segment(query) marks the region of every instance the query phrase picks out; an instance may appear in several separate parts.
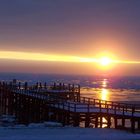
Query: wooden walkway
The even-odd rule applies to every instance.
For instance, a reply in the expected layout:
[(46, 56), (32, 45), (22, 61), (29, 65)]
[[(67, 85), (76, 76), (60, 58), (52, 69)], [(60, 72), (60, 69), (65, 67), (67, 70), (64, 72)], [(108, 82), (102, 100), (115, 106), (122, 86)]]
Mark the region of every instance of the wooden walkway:
[[(134, 105), (108, 101), (104, 101), (102, 100), (83, 97), (80, 96), (80, 87), (78, 84), (77, 86), (68, 84), (69, 85), (59, 83), (55, 83), (51, 86), (46, 84), (38, 83), (34, 85), (28, 85), (28, 83), (20, 84), (22, 83), (8, 83), (0, 82), (0, 113), (3, 114), (15, 115), (19, 123), (28, 124), (32, 122), (39, 122), (48, 121), (48, 120), (61, 122), (65, 125), (69, 125), (78, 126), (82, 124), (85, 127), (97, 127), (101, 127), (105, 126), (109, 128), (111, 127), (124, 129), (129, 128), (133, 133), (140, 130), (140, 108)], [(126, 126), (126, 121), (129, 121), (130, 127)]]

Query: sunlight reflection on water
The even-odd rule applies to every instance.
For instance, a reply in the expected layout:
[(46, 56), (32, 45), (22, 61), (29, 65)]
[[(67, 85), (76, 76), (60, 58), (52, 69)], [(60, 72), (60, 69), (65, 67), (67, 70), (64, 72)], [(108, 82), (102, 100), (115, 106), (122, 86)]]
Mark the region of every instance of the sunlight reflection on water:
[(101, 91), (100, 96), (99, 98), (103, 100), (109, 100), (109, 89), (107, 89), (107, 85), (108, 81), (107, 79), (103, 79), (102, 83), (102, 87)]
[(109, 100), (109, 90), (108, 89), (104, 89), (104, 87), (101, 91), (100, 97), (101, 96), (100, 98), (99, 96), (100, 99), (105, 100)]
[[(81, 90), (81, 95), (84, 96), (92, 98), (104, 100), (117, 101), (128, 101), (135, 102), (135, 101), (139, 102), (140, 96), (140, 89), (136, 89), (122, 88), (112, 88), (111, 89), (110, 84), (112, 84), (107, 78), (105, 79), (100, 79), (100, 81), (96, 81), (96, 85), (92, 80), (92, 83), (94, 83), (92, 87), (82, 87)], [(98, 87), (96, 87), (97, 82), (99, 84), (101, 85)]]
[[(82, 96), (83, 96), (82, 94), (86, 94), (84, 96), (90, 97), (92, 98), (104, 100), (111, 101), (122, 101), (137, 102), (135, 101), (139, 102), (140, 96), (140, 90), (138, 89), (121, 88), (120, 89), (118, 88), (114, 89), (116, 88), (110, 88), (109, 84), (109, 80), (107, 79), (103, 79), (99, 81), (100, 85), (98, 88), (94, 87), (96, 88), (90, 87), (86, 88), (82, 88), (81, 93)], [(103, 117), (102, 120), (103, 121), (102, 128), (103, 128), (107, 127), (107, 122), (106, 118)], [(129, 127), (130, 123), (129, 120), (128, 122), (127, 120), (126, 125), (128, 125)], [(111, 123), (112, 122), (115, 120), (111, 119)], [(114, 128), (114, 125), (112, 125), (111, 128)], [(97, 82), (95, 83), (94, 81), (95, 85)], [(112, 124), (114, 124), (113, 122)]]

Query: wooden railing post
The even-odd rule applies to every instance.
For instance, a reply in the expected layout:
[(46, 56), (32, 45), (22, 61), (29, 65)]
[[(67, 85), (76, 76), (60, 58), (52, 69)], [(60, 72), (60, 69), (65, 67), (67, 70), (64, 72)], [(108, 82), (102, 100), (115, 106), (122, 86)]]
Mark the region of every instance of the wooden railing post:
[(18, 89), (21, 89), (21, 82), (19, 82), (18, 87)]
[(27, 90), (28, 86), (28, 83), (26, 81), (24, 86), (25, 90)]
[(57, 90), (61, 90), (62, 86), (62, 83), (57, 83)]
[(88, 114), (90, 110), (89, 104), (87, 104), (88, 106), (87, 105), (88, 109)]
[(44, 84), (44, 89), (48, 88), (47, 87), (46, 81)]
[(68, 101), (68, 111), (70, 111), (70, 103)]
[(76, 114), (76, 104), (74, 104), (74, 111)]
[(116, 104), (115, 106), (115, 109), (114, 112), (116, 116)]
[(132, 106), (132, 116), (134, 116), (135, 110), (135, 106)]
[(101, 113), (101, 100), (99, 100), (99, 105), (100, 111)]
[(68, 90), (71, 91), (71, 86), (72, 85), (68, 84)]
[(123, 116), (124, 114), (124, 105), (123, 107)]
[(39, 88), (42, 89), (42, 83), (40, 82)]
[(56, 84), (55, 81), (52, 88), (55, 90), (56, 88)]
[(65, 90), (65, 84), (63, 82), (62, 86), (63, 88), (61, 89)]
[(74, 93), (74, 84), (72, 84), (72, 90)]
[(94, 106), (96, 102), (96, 99), (94, 99)]
[(107, 113), (109, 113), (108, 104), (106, 105), (107, 107)]
[(90, 98), (88, 98), (88, 104), (90, 104)]
[(85, 104), (85, 98), (84, 96), (83, 101)]

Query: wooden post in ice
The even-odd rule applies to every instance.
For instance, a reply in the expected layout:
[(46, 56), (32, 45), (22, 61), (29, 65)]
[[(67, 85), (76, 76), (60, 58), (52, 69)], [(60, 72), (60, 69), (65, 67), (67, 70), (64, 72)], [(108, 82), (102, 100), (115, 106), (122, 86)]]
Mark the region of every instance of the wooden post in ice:
[(122, 127), (125, 128), (125, 120), (126, 119), (122, 118)]
[(135, 121), (133, 117), (131, 120), (131, 132), (134, 133), (135, 133)]
[(111, 118), (108, 114), (107, 119), (107, 128), (110, 128), (111, 124)]
[(95, 119), (95, 128), (98, 128), (98, 116), (96, 116)]
[(115, 130), (118, 126), (117, 121), (118, 123), (116, 116), (114, 119), (114, 122)]
[(81, 114), (78, 113), (74, 113), (73, 119), (75, 120), (73, 120), (74, 122), (73, 126), (79, 126), (80, 116), (79, 115)]
[(100, 128), (102, 128), (103, 121), (103, 117), (101, 115), (100, 117)]
[(138, 120), (138, 128), (140, 131), (140, 120)]
[(86, 115), (85, 123), (85, 127), (89, 127), (90, 123), (90, 116), (88, 112)]

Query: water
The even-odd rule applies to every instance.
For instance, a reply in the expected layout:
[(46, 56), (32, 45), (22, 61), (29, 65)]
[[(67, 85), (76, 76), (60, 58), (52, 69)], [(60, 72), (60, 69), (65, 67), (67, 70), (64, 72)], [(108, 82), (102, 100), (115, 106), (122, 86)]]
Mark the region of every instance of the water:
[(140, 77), (119, 77), (96, 76), (90, 76), (70, 75), (61, 75), (53, 74), (55, 75), (43, 74), (25, 74), (7, 73), (0, 73), (0, 80), (11, 80), (15, 78), (16, 79), (24, 81), (28, 81), (30, 83), (35, 83), (36, 81), (43, 82), (51, 83), (56, 82), (72, 83), (81, 85), (81, 95), (83, 96), (100, 99), (104, 100), (119, 101), (135, 103), (140, 104)]

